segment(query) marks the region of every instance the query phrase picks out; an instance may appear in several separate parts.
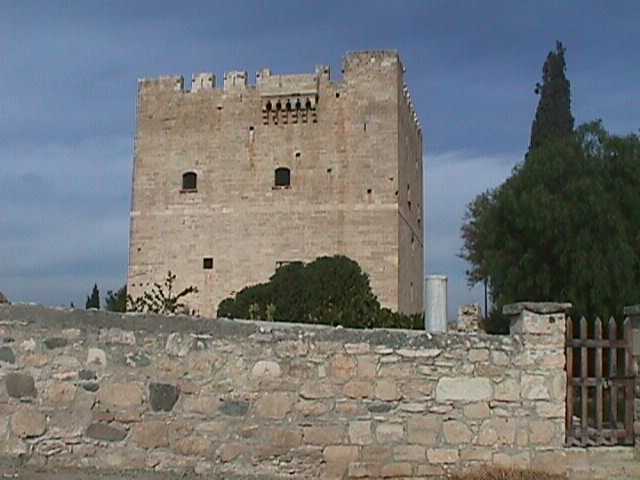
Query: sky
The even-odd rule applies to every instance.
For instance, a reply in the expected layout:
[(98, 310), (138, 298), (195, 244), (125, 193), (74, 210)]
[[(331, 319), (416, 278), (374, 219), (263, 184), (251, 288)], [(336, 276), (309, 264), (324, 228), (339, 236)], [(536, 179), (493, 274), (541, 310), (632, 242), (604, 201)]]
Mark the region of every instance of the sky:
[(396, 49), (406, 67), (406, 79), (423, 126), (425, 166), (426, 273), (448, 275), (449, 315), (454, 317), (459, 304), (484, 302), (481, 287), (468, 288), (465, 276), (466, 263), (458, 257), (461, 248), (460, 231), (466, 205), (479, 193), (499, 185), (524, 156), (538, 99), (533, 92), (547, 54), (560, 39), (566, 47), (567, 73), (572, 89), (572, 107), (577, 124), (601, 118), (609, 131), (620, 134), (637, 132), (640, 125), (640, 3), (636, 1), (456, 1), (452, 0), (378, 1), (289, 0), (269, 1), (55, 1), (0, 0), (0, 290), (13, 301), (68, 306), (71, 301), (81, 307), (95, 282), (103, 294), (126, 283), (129, 216), (137, 78), (180, 73), (188, 79), (193, 72), (213, 71), (220, 80), (226, 70), (247, 70), (251, 79), (261, 67), (270, 67), (274, 73), (311, 73), (316, 64), (331, 64), (333, 79), (339, 78), (342, 55), (351, 50)]

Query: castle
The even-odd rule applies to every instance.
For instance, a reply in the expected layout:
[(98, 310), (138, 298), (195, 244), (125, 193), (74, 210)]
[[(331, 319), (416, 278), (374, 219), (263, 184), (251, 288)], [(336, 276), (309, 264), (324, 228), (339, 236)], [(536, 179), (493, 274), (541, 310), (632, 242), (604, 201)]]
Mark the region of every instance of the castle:
[(214, 73), (193, 74), (191, 89), (186, 90), (182, 76), (168, 76), (138, 81), (137, 118), (134, 159), (128, 281), (128, 293), (135, 297), (164, 279), (169, 269), (177, 275), (177, 290), (193, 284), (199, 291), (187, 298), (191, 312), (213, 317), (220, 301), (249, 285), (266, 281), (280, 265), (297, 261), (307, 262), (324, 255), (343, 254), (357, 261), (370, 277), (372, 288), (384, 306), (406, 313), (423, 311), (423, 184), (422, 131), (404, 79), (404, 68), (396, 51), (369, 51), (348, 54), (344, 60), (342, 81), (331, 81), (329, 67), (319, 66), (313, 74), (276, 75), (266, 68), (257, 73), (255, 86), (249, 84), (246, 72), (226, 72), (222, 89), (217, 88)]

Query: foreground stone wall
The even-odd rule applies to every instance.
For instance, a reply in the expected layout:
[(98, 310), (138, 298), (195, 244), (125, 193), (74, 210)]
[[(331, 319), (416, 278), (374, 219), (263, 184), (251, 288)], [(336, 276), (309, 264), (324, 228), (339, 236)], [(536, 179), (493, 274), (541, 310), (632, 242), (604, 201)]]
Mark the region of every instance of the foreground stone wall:
[(205, 322), (188, 319), (57, 310), (15, 305), (0, 307), (0, 455), (22, 458), (26, 463), (51, 467), (91, 467), (117, 469), (183, 470), (224, 475), (247, 473), (298, 478), (434, 478), (491, 463), (565, 472), (571, 459), (588, 466), (584, 452), (563, 450), (565, 385), (563, 342), (564, 312), (536, 313), (522, 307), (514, 311), (514, 336), (453, 334), (433, 336), (418, 332), (381, 330), (367, 331), (225, 320)]

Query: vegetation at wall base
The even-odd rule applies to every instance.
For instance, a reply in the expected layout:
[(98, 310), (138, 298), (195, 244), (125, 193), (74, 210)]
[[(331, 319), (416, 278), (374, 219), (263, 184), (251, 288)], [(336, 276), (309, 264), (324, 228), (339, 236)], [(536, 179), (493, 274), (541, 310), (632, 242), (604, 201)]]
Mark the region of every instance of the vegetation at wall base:
[(107, 295), (105, 298), (105, 307), (107, 311), (118, 312), (126, 312), (127, 306), (127, 286), (126, 284), (115, 292), (111, 290), (107, 291)]
[(147, 312), (165, 315), (178, 314), (190, 314), (185, 304), (180, 300), (193, 293), (197, 293), (198, 289), (194, 286), (190, 286), (174, 294), (174, 284), (177, 276), (168, 270), (167, 276), (163, 284), (158, 283), (154, 283), (152, 289), (144, 292), (142, 296), (134, 298), (128, 294), (127, 299), (127, 311), (138, 312)]
[(288, 264), (278, 268), (268, 282), (247, 287), (241, 290), (236, 296), (223, 300), (218, 307), (217, 317), (261, 319), (262, 320), (319, 324), (357, 328), (406, 328), (423, 329), (423, 315), (404, 315), (381, 307), (377, 298), (371, 289), (368, 275), (364, 272), (356, 262), (345, 256), (337, 255), (332, 257), (320, 257), (306, 265), (299, 262)]
[(567, 480), (565, 475), (545, 473), (532, 470), (527, 470), (511, 469), (494, 467), (492, 468), (484, 468), (477, 471), (458, 476), (454, 476), (452, 480)]
[[(563, 121), (556, 121), (547, 114), (537, 115), (532, 132), (532, 147), (521, 164), (515, 167), (510, 178), (497, 188), (478, 195), (468, 206), (462, 229), (463, 247), (460, 255), (472, 265), (467, 274), (469, 285), (488, 279), (494, 309), (486, 323), (487, 330), (493, 333), (508, 332), (508, 322), (500, 313), (503, 305), (519, 301), (569, 301), (574, 305), (573, 313), (577, 316), (606, 318), (621, 313), (622, 306), (638, 302), (640, 279), (640, 143), (638, 135), (617, 136), (609, 134), (600, 121), (585, 124), (567, 133), (569, 123), (573, 122), (567, 115), (568, 102), (562, 102), (565, 108), (554, 109)], [(562, 61), (564, 70), (564, 49), (559, 45)], [(544, 135), (534, 132), (547, 131)], [(546, 90), (542, 85), (543, 98)]]

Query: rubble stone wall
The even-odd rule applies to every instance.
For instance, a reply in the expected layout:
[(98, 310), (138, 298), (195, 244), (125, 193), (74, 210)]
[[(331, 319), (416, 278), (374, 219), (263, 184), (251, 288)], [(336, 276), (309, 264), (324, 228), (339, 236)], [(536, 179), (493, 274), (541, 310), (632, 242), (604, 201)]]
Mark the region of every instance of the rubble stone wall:
[(294, 478), (427, 478), (444, 476), (490, 463), (563, 472), (574, 462), (586, 471), (590, 468), (586, 451), (564, 449), (565, 394), (564, 313), (541, 314), (524, 309), (514, 314), (512, 336), (455, 333), (440, 335), (398, 330), (360, 330), (233, 320), (198, 321), (188, 318), (60, 310), (4, 304), (0, 308), (0, 456), (20, 457), (24, 463), (49, 467), (93, 467), (105, 469), (183, 470), (206, 474), (249, 474)]

